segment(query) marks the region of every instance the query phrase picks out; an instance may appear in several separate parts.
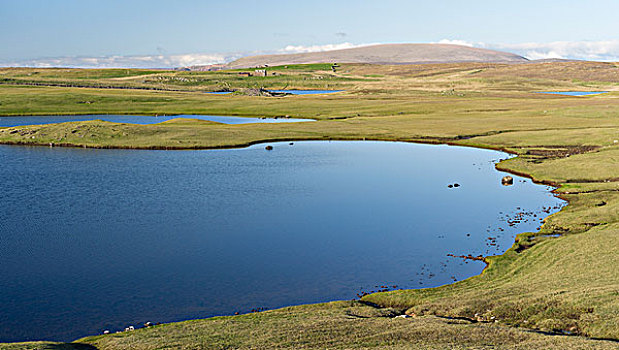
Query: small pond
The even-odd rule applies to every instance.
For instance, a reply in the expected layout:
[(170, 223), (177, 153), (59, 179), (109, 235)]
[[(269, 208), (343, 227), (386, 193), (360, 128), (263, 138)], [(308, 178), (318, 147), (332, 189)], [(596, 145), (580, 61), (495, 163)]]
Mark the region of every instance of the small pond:
[(549, 94), (561, 95), (572, 96), (584, 96), (602, 94), (610, 92), (608, 91), (600, 91), (596, 92), (586, 91), (562, 91), (560, 92), (538, 92), (536, 93)]
[(0, 127), (9, 127), (23, 125), (30, 125), (60, 123), (69, 122), (95, 120), (101, 120), (118, 123), (139, 124), (143, 125), (160, 123), (166, 121), (179, 118), (199, 119), (204, 120), (227, 124), (269, 123), (281, 123), (302, 122), (315, 121), (311, 119), (283, 118), (265, 118), (245, 117), (223, 116), (197, 115), (152, 116), (114, 115), (78, 115), (74, 116), (22, 116), (0, 117)]
[(484, 263), (448, 256), (501, 254), (513, 244), (516, 233), (535, 230), (544, 217), (559, 210), (564, 203), (549, 192), (552, 188), (515, 176), (513, 186), (501, 186), (502, 173), (495, 169), (495, 161), (509, 156), (501, 152), (463, 147), (385, 142), (317, 142), (271, 143), (273, 150), (267, 151), (264, 144), (241, 149), (188, 151), (108, 150), (52, 147), (0, 146), (0, 338), (0, 342), (44, 339), (65, 341), (150, 322), (168, 322), (298, 304), (357, 298), (357, 294), (379, 290), (381, 285), (396, 288), (423, 288), (447, 284), (481, 273)]
[(341, 92), (344, 90), (270, 90), (268, 91), (279, 93), (287, 93), (295, 95), (303, 95), (322, 94), (329, 94), (334, 93)]

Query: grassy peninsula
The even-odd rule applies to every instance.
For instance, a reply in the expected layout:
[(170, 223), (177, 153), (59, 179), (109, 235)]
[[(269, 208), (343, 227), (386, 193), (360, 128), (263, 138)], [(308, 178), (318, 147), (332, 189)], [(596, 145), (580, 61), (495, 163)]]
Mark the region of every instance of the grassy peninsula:
[[(334, 72), (324, 65), (278, 67), (267, 77), (241, 77), (237, 71), (195, 72), (125, 70), (31, 69), (0, 69), (0, 115), (99, 114), (203, 114), (274, 117), (286, 115), (317, 120), (303, 123), (227, 125), (191, 119), (178, 119), (154, 125), (133, 125), (96, 121), (0, 128), (0, 144), (149, 149), (183, 149), (240, 147), (255, 143), (289, 140), (390, 140), (449, 144), (506, 150), (519, 156), (498, 164), (498, 168), (558, 186), (557, 193), (570, 202), (564, 210), (548, 218), (538, 232), (523, 233), (504, 255), (487, 257), (488, 267), (481, 275), (438, 288), (396, 291), (367, 295), (362, 300), (298, 306), (239, 316), (220, 317), (161, 325), (129, 332), (88, 337), (69, 344), (41, 343), (0, 344), (0, 349), (82, 349), (365, 348), (447, 348), (564, 349), (617, 348), (619, 337), (619, 183), (619, 65), (612, 63), (576, 62), (517, 64), (460, 63), (456, 64), (393, 65), (344, 64)], [(251, 87), (313, 89), (344, 89), (341, 93), (325, 95), (270, 97), (245, 95), (242, 90)], [(578, 97), (538, 94), (547, 91), (611, 91), (606, 94)], [(224, 89), (239, 91), (228, 95), (208, 95), (203, 92)], [(393, 318), (402, 314), (413, 316), (408, 318)]]

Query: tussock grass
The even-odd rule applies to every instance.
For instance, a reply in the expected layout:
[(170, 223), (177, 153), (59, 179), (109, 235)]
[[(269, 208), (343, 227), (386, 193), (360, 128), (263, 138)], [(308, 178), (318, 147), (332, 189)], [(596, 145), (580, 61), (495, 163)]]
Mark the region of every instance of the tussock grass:
[[(84, 338), (74, 344), (51, 345), (47, 347), (24, 346), (19, 349), (69, 349), (90, 346), (94, 349), (130, 349), (135, 350), (158, 349), (374, 349), (534, 349), (581, 349), (585, 348), (612, 349), (617, 345), (613, 342), (589, 340), (577, 337), (559, 336), (549, 336), (504, 326), (499, 323), (486, 324), (427, 316), (404, 319), (389, 317), (397, 314), (396, 310), (379, 310), (354, 301), (341, 301), (325, 304), (307, 305), (232, 317), (222, 317), (169, 324), (117, 334)], [(0, 345), (0, 349), (17, 349), (8, 345)]]

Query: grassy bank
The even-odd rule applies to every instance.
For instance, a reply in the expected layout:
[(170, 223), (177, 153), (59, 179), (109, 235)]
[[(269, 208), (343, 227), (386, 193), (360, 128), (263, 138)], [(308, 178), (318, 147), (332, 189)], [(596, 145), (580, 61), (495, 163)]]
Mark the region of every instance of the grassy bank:
[(583, 349), (587, 348), (606, 349), (616, 349), (616, 343), (565, 336), (550, 336), (496, 324), (485, 324), (428, 316), (413, 318), (391, 318), (399, 311), (388, 309), (377, 309), (357, 302), (344, 301), (325, 304), (307, 305), (232, 317), (221, 317), (163, 325), (126, 333), (85, 338), (73, 344), (34, 343), (3, 346), (5, 350), (30, 349), (204, 349), (305, 349), (309, 348), (332, 349), (371, 349), (378, 348), (401, 349), (464, 349), (468, 348), (517, 349)]
[[(348, 83), (347, 92), (332, 95), (292, 96), (280, 98), (237, 96), (208, 96), (195, 92), (152, 91), (0, 85), (0, 115), (121, 113), (126, 114), (210, 114), (264, 116), (286, 115), (318, 119), (308, 123), (228, 125), (189, 119), (179, 119), (155, 125), (118, 124), (96, 121), (7, 128), (0, 128), (0, 143), (57, 146), (137, 148), (203, 148), (236, 147), (263, 141), (340, 139), (345, 140), (370, 139), (446, 143), (507, 150), (520, 156), (498, 164), (498, 168), (531, 177), (537, 181), (555, 184), (561, 196), (570, 202), (570, 206), (547, 219), (539, 232), (521, 234), (512, 248), (502, 256), (488, 257), (489, 266), (480, 276), (439, 288), (371, 294), (362, 300), (379, 308), (355, 302), (341, 302), (296, 307), (248, 315), (185, 322), (119, 334), (81, 339), (78, 343), (100, 349), (211, 348), (411, 348), (483, 348), (494, 344), (502, 348), (616, 348), (617, 343), (588, 338), (619, 339), (619, 260), (615, 251), (619, 244), (619, 93), (585, 97), (567, 97), (531, 93), (546, 90), (617, 90), (619, 68), (615, 64), (573, 63), (490, 65), (467, 64), (398, 66), (347, 65), (332, 77)], [(309, 88), (299, 76), (325, 72), (296, 68), (297, 88)], [(527, 331), (531, 329), (558, 334), (572, 334), (584, 337), (551, 336)], [(31, 346), (58, 348), (78, 345), (48, 343)], [(404, 312), (415, 317), (401, 319), (386, 317)], [(136, 71), (135, 78), (146, 75)]]

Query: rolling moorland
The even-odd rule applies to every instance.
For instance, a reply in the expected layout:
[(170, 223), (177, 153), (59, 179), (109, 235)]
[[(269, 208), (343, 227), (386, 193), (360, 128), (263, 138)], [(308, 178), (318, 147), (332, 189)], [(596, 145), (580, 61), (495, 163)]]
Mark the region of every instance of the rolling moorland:
[(262, 65), (277, 66), (296, 64), (325, 63), (341, 62), (352, 63), (387, 64), (447, 63), (464, 62), (522, 63), (527, 62), (526, 58), (510, 53), (450, 44), (385, 44), (381, 45), (373, 45), (354, 48), (319, 52), (293, 54), (263, 55), (243, 57), (226, 65), (228, 69), (253, 67)]
[[(556, 185), (556, 193), (570, 203), (560, 212), (547, 218), (539, 231), (522, 233), (505, 255), (485, 257), (488, 266), (481, 275), (438, 288), (372, 293), (359, 300), (297, 306), (255, 313), (160, 325), (122, 333), (87, 337), (71, 343), (38, 342), (0, 345), (0, 349), (83, 349), (366, 348), (461, 348), (550, 349), (617, 348), (619, 337), (619, 257), (619, 65), (612, 63), (574, 62), (514, 64), (484, 63), (456, 63), (409, 65), (343, 64), (333, 73), (330, 64), (293, 65), (269, 68), (269, 76), (240, 77), (239, 70), (207, 72), (111, 69), (105, 70), (0, 68), (0, 115), (101, 114), (204, 114), (270, 117), (285, 116), (316, 119), (305, 123), (228, 125), (185, 118), (152, 125), (133, 125), (95, 121), (0, 128), (0, 144), (147, 149), (186, 149), (240, 147), (256, 143), (289, 140), (374, 140), (440, 143), (505, 150), (519, 156), (497, 164), (499, 169), (531, 177), (536, 181)], [(341, 89), (345, 92), (323, 95), (268, 97), (247, 93), (261, 87), (279, 89)], [(605, 94), (580, 97), (540, 94), (536, 91), (611, 91)], [(229, 95), (208, 95), (205, 91), (236, 90)], [(410, 318), (394, 318), (404, 313)]]

